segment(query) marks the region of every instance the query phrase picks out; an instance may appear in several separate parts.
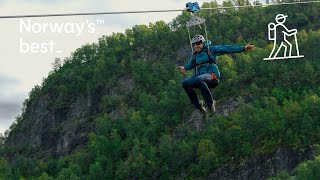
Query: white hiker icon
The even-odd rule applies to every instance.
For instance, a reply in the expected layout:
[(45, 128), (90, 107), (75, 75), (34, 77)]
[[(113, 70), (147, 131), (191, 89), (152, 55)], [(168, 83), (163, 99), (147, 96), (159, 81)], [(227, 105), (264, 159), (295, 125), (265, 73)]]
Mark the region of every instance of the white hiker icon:
[[(289, 30), (284, 24), (286, 20), (286, 16), (282, 14), (278, 14), (275, 19), (277, 23), (277, 24), (273, 23), (269, 23), (268, 26), (268, 36), (269, 40), (273, 40), (274, 42), (273, 48), (268, 58), (264, 58), (264, 60), (288, 59), (291, 58), (301, 58), (305, 56), (299, 54), (299, 51), (297, 39), (296, 33), (297, 35), (297, 29), (293, 29)], [(293, 44), (288, 40), (293, 37), (290, 36), (293, 36), (294, 40), (295, 50), (296, 54), (292, 57), (292, 48)], [(278, 56), (278, 54), (282, 48), (283, 47), (284, 49), (283, 56)], [(277, 43), (278, 44), (280, 45), (275, 53)], [(289, 46), (289, 52), (288, 50), (287, 52), (288, 48)]]

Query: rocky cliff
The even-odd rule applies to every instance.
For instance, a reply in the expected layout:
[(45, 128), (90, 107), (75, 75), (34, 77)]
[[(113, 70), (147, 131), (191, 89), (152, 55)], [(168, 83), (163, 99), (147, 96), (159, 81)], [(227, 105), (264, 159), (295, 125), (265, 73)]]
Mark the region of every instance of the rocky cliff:
[(219, 179), (220, 180), (261, 180), (273, 177), (282, 171), (285, 171), (290, 173), (301, 163), (306, 159), (310, 160), (315, 158), (315, 152), (312, 146), (303, 151), (299, 151), (284, 147), (278, 147), (274, 152), (267, 155), (256, 155), (250, 158), (246, 162), (242, 164), (238, 167), (226, 166), (216, 171), (209, 176), (208, 179), (215, 180)]
[[(48, 95), (40, 96), (27, 107), (24, 118), (21, 121), (20, 127), (11, 132), (4, 145), (8, 147), (13, 147), (21, 151), (25, 151), (28, 150), (28, 156), (40, 159), (44, 159), (52, 157), (55, 158), (66, 156), (77, 150), (82, 149), (86, 146), (88, 139), (88, 134), (94, 131), (95, 127), (94, 122), (94, 118), (99, 115), (102, 98), (103, 96), (108, 95), (123, 97), (120, 95), (133, 89), (133, 80), (125, 76), (119, 80), (117, 85), (113, 86), (106, 86), (98, 88), (94, 92), (81, 95), (73, 102), (64, 108), (52, 110), (51, 106), (52, 98)], [(112, 120), (124, 115), (124, 108), (116, 108), (110, 113)]]
[(43, 158), (54, 157), (54, 158), (64, 156), (72, 152), (78, 148), (83, 148), (87, 140), (87, 134), (94, 128), (90, 114), (94, 114), (98, 109), (99, 105), (99, 92), (96, 94), (89, 94), (78, 97), (74, 103), (67, 108), (50, 111), (50, 103), (52, 99), (48, 96), (42, 96), (37, 99), (27, 108), (25, 117), (21, 122), (21, 130), (11, 132), (6, 142), (6, 146), (12, 146), (21, 149), (27, 148), (32, 150), (31, 157)]

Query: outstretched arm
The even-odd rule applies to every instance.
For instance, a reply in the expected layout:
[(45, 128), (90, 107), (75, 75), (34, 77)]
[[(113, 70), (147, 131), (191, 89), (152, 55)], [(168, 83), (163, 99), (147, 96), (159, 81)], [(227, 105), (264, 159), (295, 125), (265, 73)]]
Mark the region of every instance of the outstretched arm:
[(245, 46), (237, 46), (225, 45), (221, 45), (219, 46), (211, 46), (210, 48), (210, 52), (213, 52), (214, 54), (221, 55), (231, 53), (237, 53), (245, 51)]
[(220, 55), (231, 53), (238, 53), (248, 50), (254, 50), (255, 48), (255, 46), (250, 44), (245, 45), (247, 46), (234, 46), (228, 45), (212, 46), (210, 47), (210, 51), (214, 52), (215, 54)]

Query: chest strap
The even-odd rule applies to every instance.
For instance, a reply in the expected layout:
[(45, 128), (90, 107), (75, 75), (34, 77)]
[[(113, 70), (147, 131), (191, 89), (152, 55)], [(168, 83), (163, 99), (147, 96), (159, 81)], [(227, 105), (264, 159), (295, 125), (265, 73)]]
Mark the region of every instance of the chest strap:
[(216, 64), (215, 58), (214, 60), (211, 56), (211, 54), (209, 48), (206, 48), (206, 53), (208, 57), (209, 61), (196, 63), (196, 57), (198, 53), (198, 52), (195, 51), (193, 54), (194, 55), (194, 59), (193, 63), (194, 62), (193, 66), (196, 67), (201, 66), (208, 63), (211, 64), (213, 63)]

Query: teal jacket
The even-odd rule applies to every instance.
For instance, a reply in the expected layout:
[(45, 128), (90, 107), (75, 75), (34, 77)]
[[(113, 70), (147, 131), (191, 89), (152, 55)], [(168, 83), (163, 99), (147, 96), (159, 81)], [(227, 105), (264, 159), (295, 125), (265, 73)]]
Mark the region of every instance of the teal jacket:
[[(199, 52), (195, 54), (197, 55), (192, 55), (189, 61), (184, 67), (187, 70), (191, 70), (189, 69), (195, 68), (194, 65), (197, 64), (195, 74), (196, 76), (207, 73), (214, 73), (219, 79), (220, 77), (220, 73), (217, 65), (214, 63), (209, 64), (209, 57), (207, 53), (207, 47), (205, 47)], [(211, 58), (217, 62), (218, 56), (225, 54), (232, 53), (239, 53), (245, 51), (245, 46), (237, 46), (225, 45), (221, 45), (219, 46), (209, 46), (210, 54)]]

